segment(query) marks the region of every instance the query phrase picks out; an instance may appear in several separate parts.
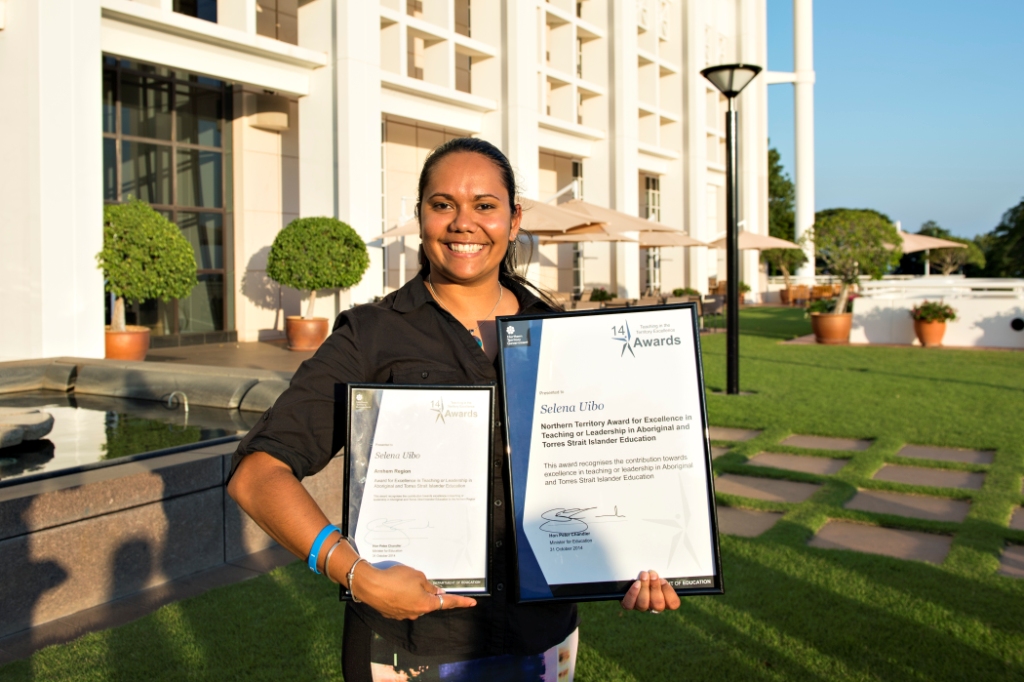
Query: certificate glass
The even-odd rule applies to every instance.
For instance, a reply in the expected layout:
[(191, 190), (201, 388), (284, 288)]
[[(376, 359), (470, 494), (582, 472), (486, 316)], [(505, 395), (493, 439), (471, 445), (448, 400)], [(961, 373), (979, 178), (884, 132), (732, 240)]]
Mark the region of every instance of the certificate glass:
[[(343, 532), (354, 540), (361, 556), (373, 564), (383, 566), (400, 563), (423, 571), (432, 583), (452, 593), (488, 595), (487, 552), (490, 529), (490, 513), (493, 410), (495, 391), (494, 386), (439, 386), (349, 385), (345, 496), (342, 523)], [(343, 587), (342, 600), (351, 597)]]
[(681, 594), (719, 594), (723, 591), (698, 329), (694, 304), (499, 318), (498, 323), (515, 523), (518, 601), (621, 599), (641, 570), (654, 569)]

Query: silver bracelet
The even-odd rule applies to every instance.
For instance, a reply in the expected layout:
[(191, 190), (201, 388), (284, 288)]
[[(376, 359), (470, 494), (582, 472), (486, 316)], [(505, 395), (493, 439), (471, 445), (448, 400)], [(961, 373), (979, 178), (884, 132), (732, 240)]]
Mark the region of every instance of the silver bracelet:
[(360, 562), (364, 562), (367, 560), (360, 557), (353, 563), (347, 575), (348, 589), (350, 595), (354, 603), (361, 603), (361, 601), (356, 598), (354, 594), (353, 587), (354, 573), (355, 569)]
[(342, 539), (338, 539), (335, 543), (329, 550), (326, 555), (323, 572), (328, 578), (328, 579), (337, 584), (341, 582), (334, 580), (329, 571), (329, 563), (333, 553), (342, 543)]

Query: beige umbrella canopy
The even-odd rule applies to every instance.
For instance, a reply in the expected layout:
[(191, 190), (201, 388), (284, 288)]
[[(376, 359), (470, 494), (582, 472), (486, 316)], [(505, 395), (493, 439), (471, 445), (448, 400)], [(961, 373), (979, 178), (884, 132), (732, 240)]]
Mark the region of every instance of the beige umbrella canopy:
[(594, 205), (579, 199), (574, 199), (561, 204), (557, 208), (584, 215), (593, 221), (607, 224), (609, 232), (660, 231), (679, 232), (676, 228), (666, 225), (627, 214), (623, 212)]
[(903, 241), (902, 250), (903, 254), (935, 249), (954, 248), (967, 248), (967, 245), (957, 242), (924, 235), (901, 232), (900, 235)]
[(418, 219), (412, 218), (406, 222), (396, 226), (379, 235), (367, 240), (367, 242), (371, 242), (383, 239), (398, 237), (410, 236), (419, 234), (419, 224)]
[[(738, 236), (738, 246), (740, 250), (794, 249), (800, 249), (801, 247), (793, 242), (770, 236), (741, 231)], [(727, 238), (723, 237), (710, 243), (710, 248), (723, 249), (727, 248)]]
[(639, 245), (643, 248), (684, 246), (709, 246), (705, 243), (695, 239), (681, 232), (647, 231), (641, 231), (639, 234)]
[(637, 242), (636, 239), (620, 234), (605, 232), (589, 232), (585, 233), (575, 232), (557, 235), (539, 235), (539, 244), (575, 243), (594, 242)]
[(568, 210), (564, 210), (562, 207), (525, 198), (520, 200), (523, 213), (521, 227), (534, 235), (555, 234), (564, 234), (571, 231), (579, 231), (604, 232), (603, 227), (600, 222), (585, 215)]

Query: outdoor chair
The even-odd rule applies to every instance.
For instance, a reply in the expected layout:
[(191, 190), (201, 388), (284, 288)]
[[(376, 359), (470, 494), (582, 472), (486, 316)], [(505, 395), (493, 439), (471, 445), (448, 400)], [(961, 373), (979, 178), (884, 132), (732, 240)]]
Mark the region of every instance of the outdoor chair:
[(602, 306), (601, 302), (585, 300), (581, 300), (576, 302), (574, 310), (593, 310), (601, 308)]
[(792, 304), (801, 306), (806, 305), (810, 298), (810, 294), (808, 285), (797, 285), (792, 287), (791, 292), (791, 300)]
[(702, 318), (711, 317), (716, 321), (715, 328), (718, 328), (718, 318), (723, 315), (725, 308), (725, 296), (715, 295), (711, 295), (704, 298), (701, 304)]
[(631, 306), (634, 301), (629, 299), (621, 299), (617, 298), (610, 301), (603, 302), (603, 308), (626, 308)]
[(640, 306), (655, 306), (663, 304), (663, 299), (659, 296), (649, 296), (645, 297), (640, 297), (638, 304)]

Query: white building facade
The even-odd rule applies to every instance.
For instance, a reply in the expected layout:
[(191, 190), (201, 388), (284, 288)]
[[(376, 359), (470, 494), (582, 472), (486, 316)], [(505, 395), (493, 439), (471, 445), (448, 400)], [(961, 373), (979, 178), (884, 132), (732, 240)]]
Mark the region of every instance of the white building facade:
[[(151, 326), (154, 346), (267, 339), (282, 336), (284, 314), (299, 314), (300, 296), (266, 279), (266, 256), (276, 233), (295, 217), (335, 215), (369, 239), (413, 216), (419, 169), (430, 150), (453, 136), (482, 136), (505, 151), (518, 173), (522, 196), (555, 203), (579, 196), (586, 201), (666, 223), (708, 243), (725, 234), (724, 99), (698, 72), (708, 64), (766, 62), (766, 0), (161, 0), (42, 0), (7, 3), (0, 30), (0, 83), (11, 106), (0, 107), (0, 199), (1, 309), (6, 320), (24, 323), (0, 341), (0, 360), (56, 356), (102, 357), (106, 299), (94, 256), (101, 249), (103, 205), (133, 196), (146, 200), (175, 221), (195, 248), (200, 283), (188, 299), (130, 305), (129, 322)], [(528, 273), (541, 285), (562, 292), (604, 287), (626, 298), (688, 286), (704, 293), (725, 272), (724, 252), (700, 248), (639, 249), (634, 243), (539, 246)], [(740, 97), (740, 229), (767, 235), (767, 81), (756, 79)], [(371, 266), (361, 283), (349, 291), (320, 293), (333, 301), (334, 313), (393, 291), (417, 272), (417, 238), (370, 244)], [(742, 277), (757, 293), (766, 287), (756, 252), (742, 252)]]

